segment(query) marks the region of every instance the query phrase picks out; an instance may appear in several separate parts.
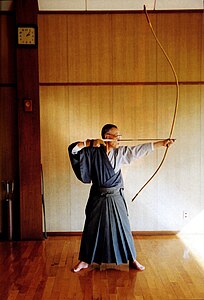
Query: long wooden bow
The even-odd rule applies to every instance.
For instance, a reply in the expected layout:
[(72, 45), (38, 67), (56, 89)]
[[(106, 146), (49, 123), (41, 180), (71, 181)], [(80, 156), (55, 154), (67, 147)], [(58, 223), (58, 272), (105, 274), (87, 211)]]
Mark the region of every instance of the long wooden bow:
[[(147, 12), (146, 7), (144, 4), (144, 10), (147, 20), (148, 23), (152, 33), (158, 45), (162, 51), (168, 62), (170, 66), (174, 76), (176, 84), (176, 98), (174, 112), (170, 129), (169, 136), (168, 138), (171, 139), (174, 130), (176, 119), (178, 109), (179, 99), (179, 83), (177, 74), (173, 65), (170, 59), (162, 45), (157, 37), (157, 36), (154, 30)], [(163, 157), (159, 165), (152, 175), (147, 181), (140, 189), (132, 199), (133, 202), (135, 199), (140, 193), (154, 177), (157, 174), (164, 162), (168, 152), (169, 147), (166, 147)]]

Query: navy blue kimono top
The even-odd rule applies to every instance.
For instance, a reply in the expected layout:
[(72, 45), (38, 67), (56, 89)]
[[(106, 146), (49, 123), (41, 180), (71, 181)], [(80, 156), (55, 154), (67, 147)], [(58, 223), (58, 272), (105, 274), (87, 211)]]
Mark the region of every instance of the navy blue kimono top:
[(72, 144), (68, 147), (68, 151), (72, 167), (74, 172), (78, 179), (84, 183), (91, 183), (95, 186), (109, 188), (107, 187), (123, 186), (123, 181), (122, 177), (121, 170), (115, 172), (107, 156), (105, 147), (102, 145), (99, 147), (86, 147), (82, 149), (76, 154), (72, 154), (72, 149), (76, 146), (77, 142)]

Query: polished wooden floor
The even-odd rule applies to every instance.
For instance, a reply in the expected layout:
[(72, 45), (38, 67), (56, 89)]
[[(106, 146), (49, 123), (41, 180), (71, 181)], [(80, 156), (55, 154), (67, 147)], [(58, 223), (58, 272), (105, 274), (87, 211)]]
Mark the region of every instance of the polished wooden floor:
[(178, 299), (204, 299), (204, 266), (202, 254), (204, 250), (195, 248), (196, 242), (204, 240), (204, 236), (193, 236), (192, 240), (188, 238), (185, 244), (178, 236), (148, 236), (134, 238), (139, 261), (146, 266), (146, 271), (140, 272), (130, 269), (125, 265), (120, 266), (110, 265), (93, 266), (76, 274), (71, 271), (72, 267), (77, 261), (80, 239), (80, 237), (50, 237), (46, 240), (42, 241), (0, 242), (0, 300), (43, 299), (55, 300), (62, 299), (93, 299), (97, 300), (102, 299), (106, 300), (125, 299), (149, 300), (153, 299), (157, 300)]

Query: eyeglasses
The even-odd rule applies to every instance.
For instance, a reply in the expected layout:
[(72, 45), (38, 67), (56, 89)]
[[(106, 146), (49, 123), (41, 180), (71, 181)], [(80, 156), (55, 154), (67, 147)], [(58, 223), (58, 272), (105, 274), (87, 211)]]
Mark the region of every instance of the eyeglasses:
[(117, 135), (112, 134), (108, 132), (105, 134), (107, 134), (117, 139), (121, 139), (122, 135), (119, 134)]

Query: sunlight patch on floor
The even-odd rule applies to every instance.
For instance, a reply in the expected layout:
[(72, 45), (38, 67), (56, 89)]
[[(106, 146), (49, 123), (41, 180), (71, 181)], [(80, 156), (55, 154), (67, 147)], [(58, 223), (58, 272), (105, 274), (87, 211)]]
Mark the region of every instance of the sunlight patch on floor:
[(184, 253), (184, 258), (188, 258), (191, 252), (192, 254), (201, 266), (204, 268), (204, 210), (201, 212), (194, 218), (182, 229), (178, 235), (178, 237), (182, 240), (186, 247)]

